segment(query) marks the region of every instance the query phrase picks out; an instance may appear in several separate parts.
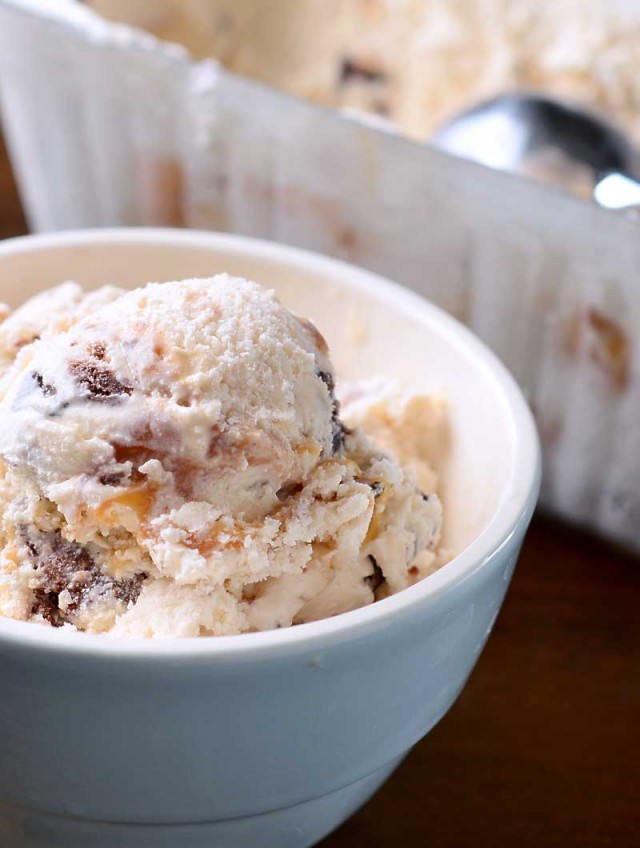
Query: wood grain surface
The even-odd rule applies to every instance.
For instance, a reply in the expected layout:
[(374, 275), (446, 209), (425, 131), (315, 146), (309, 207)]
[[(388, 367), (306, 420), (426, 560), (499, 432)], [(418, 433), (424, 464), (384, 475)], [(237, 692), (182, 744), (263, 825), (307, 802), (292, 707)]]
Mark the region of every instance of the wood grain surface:
[(2, 136), (0, 133), (0, 238), (5, 238), (23, 235), (27, 232), (27, 226), (18, 195), (15, 182), (7, 156)]
[(413, 751), (379, 793), (337, 832), (322, 843), (323, 848), (382, 848), (388, 846), (443, 848), (595, 848), (640, 846), (640, 560), (616, 551), (604, 543), (548, 519), (534, 520), (503, 608), (489, 642), (463, 694), (447, 716)]
[[(606, 848), (636, 848), (640, 843), (640, 561), (586, 534), (540, 516), (534, 521), (506, 601), (491, 638), (462, 696), (442, 722), (418, 745), (379, 793), (353, 818), (322, 843), (322, 848), (512, 848)], [(0, 238), (24, 234), (26, 226), (4, 149), (0, 146)]]

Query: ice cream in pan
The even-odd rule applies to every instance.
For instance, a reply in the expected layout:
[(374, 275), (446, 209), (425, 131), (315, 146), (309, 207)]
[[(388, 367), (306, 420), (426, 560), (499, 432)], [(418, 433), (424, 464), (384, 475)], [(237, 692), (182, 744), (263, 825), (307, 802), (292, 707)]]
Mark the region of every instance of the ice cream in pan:
[(29, 301), (0, 323), (0, 616), (123, 636), (189, 637), (231, 634), (289, 626), (349, 611), (408, 587), (437, 567), (442, 510), (434, 479), (421, 454), (421, 435), (445, 425), (444, 406), (437, 400), (418, 396), (403, 403), (374, 387), (352, 388), (342, 411), (337, 400), (334, 372), (325, 340), (311, 323), (292, 314), (269, 292), (255, 283), (222, 275), (212, 279), (153, 284), (127, 293), (111, 287), (87, 294), (70, 282)]

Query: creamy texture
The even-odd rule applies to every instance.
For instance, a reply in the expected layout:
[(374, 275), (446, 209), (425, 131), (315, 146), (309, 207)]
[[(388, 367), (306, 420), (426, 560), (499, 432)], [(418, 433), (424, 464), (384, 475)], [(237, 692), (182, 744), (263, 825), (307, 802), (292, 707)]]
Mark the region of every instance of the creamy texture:
[(434, 569), (442, 519), (435, 478), (427, 463), (435, 434), (446, 429), (442, 405), (430, 399), (408, 401), (393, 412), (388, 398), (365, 402), (372, 387), (352, 390), (353, 420), (372, 432), (379, 446), (341, 421), (326, 342), (310, 322), (295, 317), (270, 293), (253, 283), (223, 275), (212, 279), (156, 284), (128, 293), (110, 287), (87, 295), (70, 282), (26, 303), (0, 325), (0, 433), (1, 479), (0, 615), (128, 636), (190, 636), (228, 634), (290, 625), (349, 611), (414, 583)]
[(353, 108), (385, 116), (412, 137), (425, 138), (447, 119), (481, 99), (514, 89), (539, 89), (598, 107), (640, 139), (640, 16), (630, 0), (304, 0), (272, 0), (258, 4), (255, 0), (90, 0), (89, 5), (111, 18), (140, 26), (167, 40), (182, 43), (197, 57), (214, 56), (231, 70), (325, 105)]

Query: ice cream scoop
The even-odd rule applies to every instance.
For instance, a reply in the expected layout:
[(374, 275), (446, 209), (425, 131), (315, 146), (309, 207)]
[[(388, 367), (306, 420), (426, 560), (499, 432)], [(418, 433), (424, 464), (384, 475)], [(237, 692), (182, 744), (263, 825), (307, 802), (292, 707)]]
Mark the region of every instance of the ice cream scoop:
[(45, 326), (38, 337), (21, 345), (0, 386), (0, 454), (4, 463), (1, 485), (3, 554), (0, 563), (0, 613), (93, 631), (138, 635), (204, 635), (283, 626), (352, 609), (414, 582), (431, 563), (440, 532), (441, 508), (436, 493), (421, 491), (411, 474), (342, 423), (334, 391), (335, 377), (324, 339), (312, 324), (291, 314), (273, 295), (252, 282), (224, 276), (153, 285), (124, 294), (94, 295), (83, 316)]
[(609, 208), (621, 208), (640, 205), (640, 165), (638, 154), (624, 134), (602, 117), (582, 107), (557, 100), (541, 94), (524, 92), (502, 95), (479, 104), (453, 118), (437, 131), (432, 140), (438, 147), (498, 169), (537, 176), (564, 186), (579, 194), (592, 195), (597, 202)]

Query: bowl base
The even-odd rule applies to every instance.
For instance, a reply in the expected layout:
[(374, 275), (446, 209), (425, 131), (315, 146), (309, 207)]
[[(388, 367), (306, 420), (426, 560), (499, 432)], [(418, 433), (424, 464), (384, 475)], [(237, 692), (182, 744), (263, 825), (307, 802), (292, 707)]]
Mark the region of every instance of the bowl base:
[(128, 848), (216, 848), (254, 848), (306, 848), (313, 845), (343, 822), (377, 790), (401, 761), (402, 757), (359, 781), (328, 795), (290, 807), (254, 816), (237, 818), (209, 823), (185, 824), (136, 824), (101, 822), (48, 814), (6, 803), (0, 804), (0, 845), (15, 848)]

